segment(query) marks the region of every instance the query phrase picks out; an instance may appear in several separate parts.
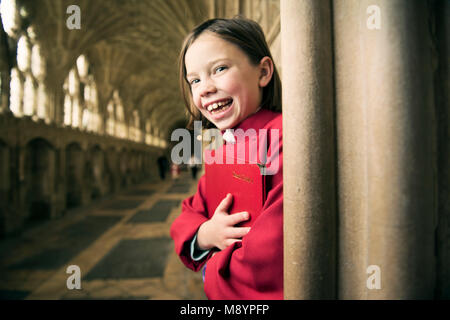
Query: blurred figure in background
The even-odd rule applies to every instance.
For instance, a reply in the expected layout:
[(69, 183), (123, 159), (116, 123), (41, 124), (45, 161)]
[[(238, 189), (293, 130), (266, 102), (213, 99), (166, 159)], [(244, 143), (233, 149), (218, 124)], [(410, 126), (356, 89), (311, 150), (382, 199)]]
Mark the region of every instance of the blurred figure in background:
[(197, 178), (197, 173), (198, 173), (200, 160), (193, 154), (190, 159), (188, 165), (191, 170), (192, 176), (192, 177), (195, 181)]
[(160, 158), (159, 156), (157, 160), (157, 161), (159, 173), (161, 180), (165, 180), (165, 175), (169, 168), (169, 162), (167, 158), (164, 154), (161, 154)]

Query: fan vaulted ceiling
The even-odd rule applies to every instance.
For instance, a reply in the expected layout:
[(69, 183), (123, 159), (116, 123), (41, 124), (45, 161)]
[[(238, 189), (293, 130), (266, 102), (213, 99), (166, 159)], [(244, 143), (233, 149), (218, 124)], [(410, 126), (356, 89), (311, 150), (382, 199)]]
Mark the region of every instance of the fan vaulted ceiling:
[[(47, 86), (61, 86), (80, 54), (86, 55), (97, 85), (99, 105), (104, 110), (115, 89), (119, 90), (125, 109), (125, 117), (131, 114), (136, 108), (143, 119), (152, 119), (152, 123), (156, 125), (164, 124), (157, 131), (165, 132), (175, 124), (185, 119), (185, 110), (179, 93), (178, 82), (177, 57), (183, 38), (193, 27), (208, 17), (208, 0), (41, 0), (23, 0), (27, 13), (27, 19), (32, 22), (47, 65), (45, 81)], [(70, 30), (65, 24), (69, 15), (66, 11), (69, 5), (78, 5), (81, 12), (81, 29)]]

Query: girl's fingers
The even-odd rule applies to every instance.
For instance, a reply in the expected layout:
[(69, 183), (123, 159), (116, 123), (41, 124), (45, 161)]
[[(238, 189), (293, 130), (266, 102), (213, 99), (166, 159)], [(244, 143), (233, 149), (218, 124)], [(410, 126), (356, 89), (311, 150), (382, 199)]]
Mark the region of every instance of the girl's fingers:
[(231, 194), (227, 194), (227, 195), (220, 203), (217, 207), (215, 212), (224, 211), (228, 212), (228, 210), (232, 202), (232, 196)]
[(231, 214), (228, 216), (229, 222), (229, 224), (234, 226), (235, 225), (241, 222), (246, 221), (248, 220), (250, 216), (248, 212), (241, 212), (237, 213)]
[(243, 237), (248, 234), (251, 228), (249, 227), (229, 227), (231, 228), (227, 228), (225, 236), (226, 236), (226, 240), (225, 238), (221, 245), (225, 246), (218, 249), (223, 250), (229, 246), (236, 242), (241, 242)]
[(234, 228), (229, 228), (227, 231), (227, 238), (234, 239), (238, 239), (244, 237), (250, 231), (250, 227), (232, 227)]

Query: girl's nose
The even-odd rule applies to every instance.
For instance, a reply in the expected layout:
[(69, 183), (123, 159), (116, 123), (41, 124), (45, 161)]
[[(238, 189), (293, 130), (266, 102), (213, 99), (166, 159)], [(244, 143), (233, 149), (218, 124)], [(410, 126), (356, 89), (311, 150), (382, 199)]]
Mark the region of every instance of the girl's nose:
[(207, 79), (202, 82), (202, 85), (200, 90), (200, 94), (202, 97), (207, 96), (212, 93), (215, 93), (217, 90), (212, 80)]

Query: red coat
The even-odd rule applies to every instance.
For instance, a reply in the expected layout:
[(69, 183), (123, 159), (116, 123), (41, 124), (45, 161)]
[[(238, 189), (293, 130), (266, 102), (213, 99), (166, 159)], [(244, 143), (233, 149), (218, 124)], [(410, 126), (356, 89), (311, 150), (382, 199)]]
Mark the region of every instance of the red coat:
[(254, 222), (249, 233), (240, 242), (236, 243), (217, 253), (211, 258), (212, 252), (204, 259), (200, 261), (193, 261), (190, 255), (190, 244), (200, 225), (209, 219), (213, 213), (207, 213), (204, 197), (206, 193), (205, 186), (205, 175), (200, 178), (196, 194), (183, 201), (181, 214), (173, 223), (171, 227), (171, 236), (175, 243), (175, 249), (184, 264), (189, 268), (195, 271), (199, 271), (207, 261), (204, 289), (208, 299), (258, 299), (262, 300), (283, 299), (283, 198), (282, 167), (282, 119), (281, 114), (262, 109), (242, 122), (235, 129), (241, 128), (245, 131), (250, 128), (256, 129), (278, 129), (279, 137), (277, 141), (269, 141), (268, 159), (274, 154), (278, 146), (279, 158), (279, 169), (276, 174), (267, 176), (267, 198), (258, 219)]

